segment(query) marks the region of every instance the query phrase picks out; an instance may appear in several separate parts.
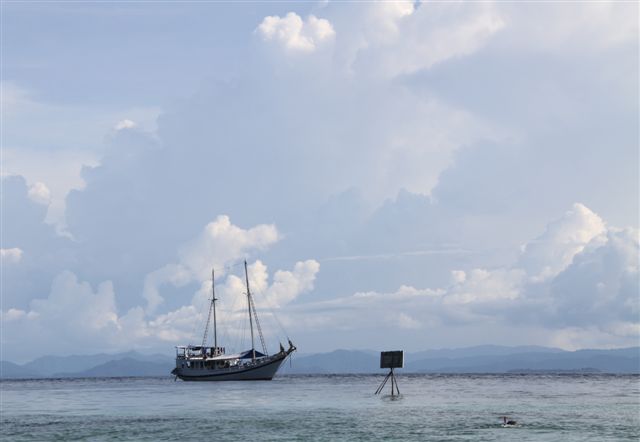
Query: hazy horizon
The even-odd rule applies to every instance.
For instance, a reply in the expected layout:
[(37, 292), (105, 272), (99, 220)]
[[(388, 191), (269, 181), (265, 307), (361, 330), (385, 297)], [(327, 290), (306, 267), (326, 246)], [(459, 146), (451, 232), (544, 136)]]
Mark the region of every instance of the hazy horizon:
[[(343, 351), (350, 352), (354, 352), (371, 353), (377, 355), (382, 351), (397, 350), (404, 350), (406, 354), (417, 354), (427, 352), (452, 351), (460, 351), (476, 349), (487, 347), (495, 347), (503, 349), (520, 349), (534, 348), (557, 351), (570, 352), (588, 351), (592, 350), (596, 351), (617, 350), (640, 349), (640, 345), (625, 347), (593, 348), (583, 348), (570, 350), (566, 350), (556, 347), (550, 347), (534, 345), (520, 345), (506, 346), (491, 344), (484, 344), (467, 347), (453, 347), (431, 348), (408, 350), (401, 348), (401, 346), (377, 349), (365, 348), (336, 348), (324, 351), (308, 352), (303, 349), (296, 352), (296, 357), (306, 357), (315, 355), (326, 354)], [(4, 361), (22, 365), (29, 363), (41, 358), (52, 357), (56, 358), (79, 357), (86, 357), (102, 355), (115, 356), (130, 353), (136, 353), (145, 356), (164, 356), (168, 358), (172, 358), (174, 352), (163, 352), (162, 349), (155, 350), (135, 349), (126, 349), (112, 352), (86, 353), (56, 354), (45, 354), (29, 359), (17, 360), (1, 359)]]

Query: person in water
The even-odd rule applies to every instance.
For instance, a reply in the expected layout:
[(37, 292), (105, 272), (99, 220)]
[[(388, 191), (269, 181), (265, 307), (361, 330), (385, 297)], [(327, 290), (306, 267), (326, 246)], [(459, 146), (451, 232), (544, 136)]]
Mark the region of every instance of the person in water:
[(507, 420), (509, 419), (505, 416), (503, 416), (503, 425), (508, 426), (506, 425), (513, 426), (511, 425), (515, 425), (518, 423), (514, 420)]

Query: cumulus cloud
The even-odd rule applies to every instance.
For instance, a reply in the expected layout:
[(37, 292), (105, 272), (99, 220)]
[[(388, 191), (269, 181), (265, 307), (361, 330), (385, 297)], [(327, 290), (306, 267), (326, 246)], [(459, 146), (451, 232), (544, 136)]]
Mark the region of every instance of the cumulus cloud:
[(18, 320), (25, 317), (28, 313), (26, 311), (19, 309), (11, 308), (6, 311), (7, 312), (0, 311), (0, 320), (6, 323), (7, 322)]
[(108, 281), (100, 284), (95, 292), (89, 283), (78, 281), (77, 276), (71, 272), (65, 271), (56, 277), (53, 281), (50, 294), (47, 299), (36, 299), (31, 302), (31, 312), (44, 320), (44, 326), (54, 329), (62, 329), (62, 337), (73, 342), (80, 336), (86, 337), (87, 332), (91, 337), (106, 328), (117, 328), (117, 315), (113, 285)]
[(203, 232), (181, 248), (179, 253), (180, 261), (200, 280), (206, 279), (209, 274), (212, 265), (221, 267), (227, 262), (236, 260), (250, 252), (266, 250), (270, 246), (276, 243), (281, 238), (274, 224), (261, 224), (246, 230), (232, 224), (228, 216), (222, 215), (212, 222), (208, 223)]
[(28, 310), (10, 309), (1, 316), (3, 332), (3, 347), (11, 349), (14, 354), (19, 354), (23, 357), (31, 352), (33, 358), (41, 355), (43, 349), (67, 352), (85, 352), (93, 344), (104, 348), (104, 342), (109, 340), (119, 330), (113, 287), (110, 282), (101, 283), (95, 292), (88, 282), (80, 282), (72, 272), (64, 271), (54, 278), (49, 295), (45, 298), (32, 300)]
[[(2, 343), (14, 356), (24, 359), (31, 359), (44, 353), (92, 353), (144, 347), (150, 343), (160, 343), (167, 334), (163, 327), (163, 317), (159, 317), (152, 321), (146, 321), (139, 308), (133, 308), (123, 316), (119, 316), (113, 284), (109, 281), (101, 282), (95, 290), (89, 282), (79, 280), (73, 272), (63, 271), (54, 278), (48, 297), (32, 299), (28, 310), (10, 309), (0, 315), (3, 330)], [(185, 336), (180, 333), (180, 322), (176, 320), (177, 325), (170, 327), (176, 331), (172, 336)]]
[[(640, 323), (640, 277), (638, 260), (640, 255), (640, 238), (638, 230), (630, 228), (622, 230), (609, 229), (603, 239), (594, 240), (582, 251), (575, 254), (571, 263), (548, 284), (546, 296), (551, 300), (551, 307), (545, 319), (554, 325), (573, 326), (596, 326), (610, 333), (617, 333), (623, 336), (638, 338), (638, 327)], [(534, 292), (539, 288), (535, 287), (530, 295), (538, 301), (540, 295)]]
[[(254, 301), (259, 314), (263, 332), (271, 337), (286, 338), (283, 334), (282, 324), (295, 324), (299, 319), (292, 315), (291, 307), (300, 296), (313, 290), (315, 281), (321, 265), (316, 260), (297, 261), (291, 270), (278, 270), (270, 274), (266, 265), (261, 260), (248, 264), (249, 282)], [(245, 334), (247, 308), (245, 298), (246, 292), (245, 277), (240, 267), (239, 272), (220, 277), (216, 276), (216, 291), (218, 318), (219, 324), (224, 332), (232, 341), (236, 341)], [(168, 334), (172, 323), (179, 329), (194, 331), (193, 323), (204, 324), (204, 314), (211, 298), (211, 280), (202, 282), (199, 289), (194, 295), (190, 306), (182, 307), (175, 311), (160, 316), (149, 324), (164, 324)], [(199, 334), (202, 330), (197, 329), (194, 333)], [(186, 320), (192, 315), (191, 321)], [(192, 318), (197, 318), (196, 322)]]
[[(96, 153), (86, 150), (82, 151), (72, 150), (49, 151), (43, 152), (35, 150), (6, 147), (3, 151), (3, 172), (10, 176), (15, 175), (23, 176), (27, 182), (37, 184), (29, 186), (30, 199), (47, 207), (45, 222), (55, 225), (58, 232), (64, 232), (66, 227), (65, 220), (65, 197), (71, 189), (81, 189), (84, 185), (81, 175), (82, 168), (87, 165), (95, 165), (97, 161)], [(46, 183), (41, 186), (37, 183)]]
[(314, 15), (309, 15), (305, 21), (294, 12), (289, 12), (285, 17), (273, 16), (266, 16), (255, 31), (266, 41), (274, 41), (282, 45), (288, 50), (298, 52), (312, 52), (320, 45), (334, 38), (335, 32), (331, 24), (328, 20), (315, 17)]
[(210, 279), (212, 267), (223, 271), (227, 264), (234, 262), (252, 252), (264, 250), (279, 240), (278, 231), (274, 225), (259, 225), (246, 230), (232, 224), (228, 216), (222, 215), (206, 225), (201, 234), (184, 245), (180, 247), (178, 263), (168, 264), (148, 274), (145, 278), (143, 294), (148, 303), (147, 310), (151, 312), (164, 301), (159, 291), (159, 286), (165, 283), (170, 283), (177, 287), (181, 287), (192, 281), (202, 282)]
[(31, 200), (38, 203), (46, 206), (50, 204), (51, 200), (51, 193), (48, 187), (44, 183), (40, 182), (36, 182), (31, 186), (29, 188), (28, 195)]
[(131, 129), (137, 127), (137, 124), (133, 121), (129, 119), (124, 119), (119, 121), (115, 124), (114, 129), (117, 131), (127, 129)]
[[(462, 11), (448, 5), (434, 5), (423, 6), (413, 15), (414, 20), (407, 31), (408, 38), (394, 48), (396, 53), (391, 51), (386, 55), (388, 64), (396, 63), (396, 67), (391, 72), (404, 74), (427, 68), (452, 58), (461, 57), (475, 52), (486, 45), (494, 35), (503, 29), (505, 22), (500, 12), (490, 4), (484, 4)], [(413, 48), (415, 52), (411, 53), (409, 48)]]
[(0, 249), (0, 254), (3, 263), (7, 263), (12, 264), (19, 263), (22, 258), (23, 252), (20, 248), (14, 247), (15, 248), (3, 249), (5, 248)]
[(3, 246), (19, 246), (24, 249), (40, 241), (51, 234), (52, 230), (43, 225), (46, 214), (46, 208), (41, 204), (35, 202), (31, 196), (31, 192), (24, 177), (20, 176), (7, 176), (2, 178), (2, 193), (1, 200), (2, 204), (3, 234)]
[(62, 238), (57, 235), (54, 227), (45, 222), (47, 210), (46, 206), (34, 201), (30, 194), (30, 189), (25, 178), (21, 176), (4, 176), (1, 181), (2, 192), (0, 196), (2, 232), (2, 264), (20, 262), (20, 264), (3, 273), (2, 286), (2, 300), (8, 307), (24, 309), (34, 297), (39, 295), (50, 287), (52, 278), (74, 261), (73, 253), (69, 249), (72, 243), (66, 238)]
[[(230, 214), (234, 222), (249, 226), (271, 221), (287, 232), (286, 253), (289, 261), (304, 255), (319, 258), (318, 248), (335, 257), (335, 246), (349, 249), (353, 242), (344, 232), (367, 233), (362, 227), (363, 214), (354, 212), (359, 206), (376, 205), (402, 187), (425, 194), (436, 185), (439, 172), (450, 163), (453, 150), (480, 137), (494, 138), (494, 131), (464, 112), (442, 103), (427, 101), (401, 86), (363, 83), (354, 88), (352, 79), (339, 72), (337, 76), (309, 75), (285, 67), (281, 76), (273, 69), (265, 69), (259, 81), (248, 73), (229, 83), (213, 83), (203, 87), (195, 101), (190, 99), (161, 117), (156, 139), (134, 131), (119, 131), (110, 138), (110, 146), (98, 166), (84, 169), (85, 188), (69, 194), (66, 214), (69, 228), (79, 248), (78, 271), (94, 280), (112, 279), (118, 287), (126, 286), (129, 293), (143, 293), (132, 275), (150, 273), (175, 261), (175, 249), (193, 238), (193, 233), (220, 213)], [(329, 198), (351, 188), (360, 189), (362, 203), (342, 202), (343, 207), (321, 207)], [(323, 87), (311, 87), (312, 77), (326, 83), (329, 89), (343, 92), (327, 94)], [(385, 236), (362, 242), (373, 246)], [(99, 256), (105, 266), (89, 265)], [(317, 217), (318, 211), (327, 209), (324, 218)], [(365, 252), (353, 250), (354, 255)]]
[(314, 260), (309, 260), (302, 262), (297, 262), (292, 271), (279, 270), (275, 272), (272, 283), (268, 286), (266, 277), (267, 273), (266, 266), (262, 266), (259, 260), (252, 270), (253, 278), (259, 282), (257, 285), (263, 296), (267, 305), (273, 308), (279, 308), (291, 302), (295, 299), (302, 293), (311, 291), (314, 287), (314, 282), (317, 274), (320, 268), (320, 264)]
[[(258, 260), (248, 266), (249, 283), (251, 290), (255, 295), (255, 301), (257, 305), (274, 309), (279, 309), (295, 300), (299, 295), (311, 291), (314, 287), (314, 282), (321, 265), (316, 260), (309, 260), (297, 262), (292, 270), (278, 270), (274, 273), (271, 281), (267, 267), (262, 261)], [(228, 275), (224, 285), (217, 290), (221, 297), (233, 298), (239, 293), (246, 293), (244, 275)], [(206, 282), (198, 296), (208, 296), (211, 289), (210, 282)]]
[(516, 299), (519, 294), (519, 289), (525, 273), (520, 269), (498, 270), (474, 269), (467, 273), (458, 270), (452, 277), (457, 282), (450, 288), (449, 292), (444, 300), (445, 304), (459, 305), (462, 304), (479, 304), (489, 302), (495, 302), (496, 304), (502, 300), (509, 300)]
[[(505, 25), (503, 15), (495, 5), (487, 3), (468, 5), (461, 9), (459, 5), (444, 3), (416, 3), (409, 1), (398, 2), (373, 2), (365, 4), (354, 4), (350, 8), (340, 4), (340, 9), (335, 11), (338, 17), (332, 18), (338, 30), (337, 59), (341, 61), (350, 72), (368, 76), (393, 77), (412, 73), (424, 69), (428, 69), (437, 64), (453, 58), (460, 57), (473, 53), (484, 47)], [(345, 8), (351, 13), (345, 18), (341, 13)]]
[[(291, 270), (279, 270), (270, 275), (265, 264), (259, 260), (249, 265), (249, 279), (258, 306), (267, 318), (271, 317), (270, 309), (278, 309), (284, 324), (298, 334), (332, 331), (383, 334), (390, 329), (411, 333), (422, 329), (442, 333), (458, 328), (466, 330), (478, 323), (507, 327), (515, 321), (523, 328), (544, 326), (542, 343), (572, 348), (602, 342), (626, 345), (638, 338), (640, 307), (638, 292), (640, 237), (637, 230), (608, 228), (600, 217), (583, 205), (576, 204), (561, 217), (549, 223), (541, 236), (526, 245), (512, 267), (452, 271), (449, 286), (437, 288), (421, 288), (405, 285), (392, 292), (369, 291), (330, 300), (312, 299), (306, 302), (294, 302), (303, 294), (313, 291), (320, 264), (314, 260), (297, 262)], [(11, 324), (11, 332), (4, 342), (11, 345), (35, 342), (36, 336), (49, 329), (57, 337), (63, 336), (65, 349), (93, 342), (98, 349), (142, 348), (167, 343), (190, 342), (199, 339), (194, 324), (203, 324), (212, 282), (198, 278), (198, 266), (181, 262), (164, 282), (180, 285), (191, 279), (201, 283), (190, 304), (159, 315), (137, 305), (119, 316), (112, 282), (103, 282), (95, 290), (86, 282), (82, 282), (71, 272), (63, 272), (56, 277), (47, 298), (33, 300), (27, 310), (13, 308), (1, 313), (1, 321)], [(238, 253), (257, 244), (269, 244), (277, 238), (277, 231), (268, 228), (240, 229), (221, 216), (204, 229), (199, 240), (220, 240), (219, 244), (243, 244), (235, 249)], [(246, 289), (243, 274), (221, 275), (216, 288), (220, 315), (231, 321), (240, 321), (246, 314), (246, 306), (239, 300)], [(540, 268), (555, 269), (539, 279)], [(233, 329), (228, 336), (239, 338), (240, 332)], [(539, 265), (545, 258), (550, 262), (547, 266)], [(275, 328), (268, 326), (264, 330), (273, 332)]]
[(572, 262), (575, 255), (583, 250), (595, 238), (605, 233), (606, 228), (602, 219), (582, 204), (576, 203), (562, 218), (549, 224), (542, 235), (524, 246), (518, 265), (526, 270), (530, 277), (536, 280), (542, 280), (555, 276)]
[[(203, 325), (211, 290), (211, 281), (204, 281), (201, 287), (194, 295), (191, 303), (161, 314), (151, 314), (139, 305), (120, 314), (116, 302), (116, 295), (111, 281), (104, 281), (94, 289), (90, 283), (80, 280), (73, 272), (63, 271), (55, 277), (47, 297), (34, 299), (26, 310), (13, 308), (0, 312), (3, 330), (2, 343), (14, 355), (28, 358), (30, 351), (36, 351), (36, 356), (40, 354), (40, 348), (46, 348), (48, 352), (77, 353), (126, 350), (133, 348), (156, 348), (188, 342), (198, 342), (201, 331), (196, 325)], [(276, 333), (274, 325), (269, 321), (273, 314), (302, 294), (311, 291), (320, 265), (315, 261), (309, 260), (296, 263), (291, 271), (281, 270), (275, 271), (272, 281), (265, 265), (260, 260), (249, 265), (250, 280), (254, 287), (256, 303), (261, 313), (264, 333)], [(235, 320), (246, 316), (246, 304), (240, 303), (246, 291), (243, 278), (232, 274), (218, 280), (219, 315), (223, 322), (233, 324)], [(243, 330), (230, 330), (229, 336), (238, 337)]]
[[(267, 320), (262, 326), (277, 336), (282, 332), (281, 324), (295, 324), (299, 320), (291, 311), (292, 305), (300, 296), (313, 290), (315, 281), (321, 265), (316, 260), (309, 260), (296, 262), (292, 270), (278, 270), (270, 277), (267, 267), (261, 260), (248, 265), (249, 283), (256, 307), (260, 312), (260, 317)], [(220, 301), (219, 305), (221, 316), (225, 318), (226, 323), (243, 322), (246, 316), (246, 302), (238, 302), (239, 296), (246, 294), (245, 280), (243, 275), (230, 274), (222, 285), (216, 287), (216, 296)], [(206, 305), (205, 300), (209, 299), (211, 291), (210, 282), (205, 282), (192, 301), (192, 305)], [(234, 331), (229, 329), (230, 334), (239, 334), (243, 331), (239, 329)], [(277, 318), (273, 318), (278, 311)]]
[[(600, 217), (582, 204), (575, 204), (564, 216), (548, 224), (543, 234), (526, 245), (513, 266), (490, 269), (475, 268), (469, 271), (452, 271), (450, 286), (426, 290), (404, 285), (392, 293), (365, 292), (301, 307), (305, 322), (316, 331), (332, 327), (344, 330), (377, 329), (380, 320), (386, 320), (388, 325), (408, 329), (424, 328), (447, 329), (452, 326), (464, 327), (479, 323), (498, 324), (508, 328), (515, 323), (524, 327), (546, 327), (547, 335), (543, 344), (554, 345), (561, 343), (564, 349), (615, 341), (618, 345), (629, 345), (637, 340), (640, 329), (639, 269), (640, 239), (638, 231), (631, 228), (623, 229), (607, 228)], [(590, 340), (574, 332), (581, 329), (594, 339)]]

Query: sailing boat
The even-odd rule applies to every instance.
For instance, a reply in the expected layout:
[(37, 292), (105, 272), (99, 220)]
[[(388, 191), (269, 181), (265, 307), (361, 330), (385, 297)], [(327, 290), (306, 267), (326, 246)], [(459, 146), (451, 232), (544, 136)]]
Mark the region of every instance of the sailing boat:
[[(212, 297), (201, 346), (176, 346), (176, 366), (171, 373), (182, 380), (187, 381), (228, 381), (251, 380), (271, 380), (281, 365), (296, 348), (289, 339), (288, 343), (290, 348), (286, 349), (280, 343), (280, 351), (272, 355), (268, 354), (250, 289), (247, 268), (246, 260), (244, 264), (248, 312), (251, 334), (251, 349), (240, 353), (227, 355), (224, 347), (219, 347), (217, 339), (216, 302), (214, 283), (214, 270), (212, 270)], [(207, 337), (210, 321), (213, 314), (214, 347), (206, 346)], [(263, 353), (255, 350), (254, 335), (254, 319), (262, 345)]]

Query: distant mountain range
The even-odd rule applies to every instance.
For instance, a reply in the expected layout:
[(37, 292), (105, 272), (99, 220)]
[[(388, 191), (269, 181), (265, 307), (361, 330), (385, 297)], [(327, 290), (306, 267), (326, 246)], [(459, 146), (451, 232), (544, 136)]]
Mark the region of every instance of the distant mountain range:
[(64, 356), (43, 356), (21, 366), (8, 361), (0, 361), (0, 378), (53, 378), (76, 377), (115, 377), (138, 376), (159, 376), (168, 375), (175, 365), (174, 357), (160, 354), (146, 355), (133, 351), (124, 353), (112, 354), (78, 355)]
[[(405, 354), (404, 373), (511, 373), (515, 372), (530, 373), (569, 372), (592, 373), (640, 373), (640, 347), (606, 350), (580, 350), (572, 352), (554, 348), (531, 346), (505, 347), (489, 345), (465, 348), (430, 350)], [(41, 357), (22, 365), (0, 360), (0, 378), (120, 377), (133, 376), (168, 376), (175, 363), (172, 356), (159, 354), (145, 355), (132, 351), (127, 353)], [(291, 362), (284, 365), (281, 370), (281, 374), (334, 374), (379, 373), (379, 351), (338, 350), (327, 353), (300, 355), (295, 354)]]
[[(414, 353), (405, 353), (405, 365), (403, 371), (409, 373), (477, 373), (542, 372), (591, 372), (614, 373), (640, 373), (640, 347), (609, 350), (581, 350), (570, 352), (559, 349), (534, 346), (506, 347), (499, 346), (480, 346), (457, 349), (428, 350)], [(337, 350), (330, 353), (300, 356), (294, 356), (293, 363), (282, 368), (282, 373), (379, 373), (379, 352), (347, 350)]]

